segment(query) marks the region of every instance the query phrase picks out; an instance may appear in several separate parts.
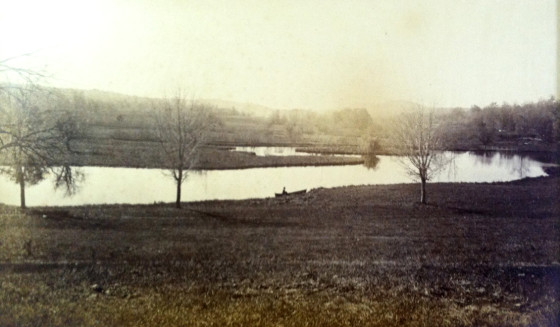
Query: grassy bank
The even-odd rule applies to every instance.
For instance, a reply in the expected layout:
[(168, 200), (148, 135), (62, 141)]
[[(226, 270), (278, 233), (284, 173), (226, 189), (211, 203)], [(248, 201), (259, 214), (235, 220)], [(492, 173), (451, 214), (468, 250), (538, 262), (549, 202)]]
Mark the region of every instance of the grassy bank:
[[(74, 142), (74, 148), (76, 152), (71, 162), (79, 166), (97, 166), (147, 168), (167, 168), (162, 160), (161, 148), (158, 142), (101, 139), (97, 140), (89, 139), (80, 142)], [(227, 147), (219, 146), (207, 146), (200, 149), (199, 157), (194, 166), (195, 169), (234, 169), (264, 167), (297, 166), (339, 165), (352, 164), (362, 164), (364, 159), (353, 157), (317, 156), (284, 156), (264, 157), (244, 152), (237, 152), (229, 151)]]
[[(313, 166), (359, 164), (363, 163), (365, 159), (358, 157), (333, 156), (332, 154), (356, 154), (361, 153), (357, 147), (348, 145), (316, 146), (308, 145), (304, 147), (298, 146), (296, 151), (318, 153), (323, 155), (297, 156), (271, 156), (267, 157), (259, 156), (250, 153), (230, 151), (232, 147), (223, 145), (201, 147), (198, 159), (194, 166), (195, 169), (236, 169), (266, 167), (299, 166)], [(149, 168), (167, 168), (162, 161), (163, 156), (159, 142), (134, 140), (88, 139), (73, 144), (76, 153), (71, 161), (78, 166), (97, 166), (120, 167)], [(558, 153), (540, 152), (524, 153), (533, 158), (547, 162), (558, 162)], [(378, 154), (383, 155), (392, 155), (391, 151), (381, 149)]]
[(550, 177), (495, 184), (429, 184), (430, 205), (416, 205), (417, 185), (366, 186), (315, 190), (303, 196), (291, 198), (189, 203), (181, 210), (168, 205), (124, 206), (92, 206), (30, 209), (24, 212), (8, 205), (0, 208), (0, 326), (183, 326), (557, 326), (559, 313), (560, 239), (559, 177)]

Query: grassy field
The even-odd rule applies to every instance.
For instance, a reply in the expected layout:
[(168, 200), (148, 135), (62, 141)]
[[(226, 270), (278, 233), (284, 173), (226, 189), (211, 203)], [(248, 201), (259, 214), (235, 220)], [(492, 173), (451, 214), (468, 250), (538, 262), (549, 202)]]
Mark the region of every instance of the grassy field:
[(301, 197), (189, 203), (179, 210), (167, 205), (125, 206), (91, 206), (29, 209), (24, 212), (9, 206), (0, 206), (0, 326), (557, 326), (559, 322), (560, 293), (560, 177), (547, 177), (507, 183), (485, 184), (428, 184), (430, 205), (417, 205), (418, 185), (365, 186), (314, 190)]
[[(194, 168), (199, 169), (236, 169), (262, 167), (297, 166), (360, 164), (364, 162), (364, 158), (332, 156), (328, 154), (356, 154), (362, 151), (359, 146), (346, 144), (305, 144), (307, 145), (284, 143), (279, 144), (254, 142), (238, 143), (247, 146), (294, 146), (299, 151), (320, 153), (325, 155), (305, 156), (285, 156), (263, 157), (241, 152), (227, 151), (233, 144), (225, 142), (215, 142), (214, 144), (201, 147), (198, 158)], [(116, 138), (105, 135), (96, 135), (98, 136), (74, 141), (72, 146), (75, 153), (72, 158), (72, 164), (79, 166), (96, 166), (148, 168), (167, 168), (162, 160), (163, 156), (159, 142), (145, 138)], [(560, 162), (558, 152), (550, 151), (543, 152), (529, 152), (524, 154), (545, 162)], [(392, 155), (391, 148), (382, 148), (377, 151), (378, 155)]]
[[(207, 131), (205, 146), (201, 147), (198, 161), (195, 165), (195, 169), (230, 169), (285, 166), (359, 164), (364, 162), (359, 158), (345, 158), (330, 156), (259, 157), (245, 153), (227, 151), (225, 148), (238, 145), (257, 146), (295, 146), (323, 144), (336, 147), (355, 147), (360, 134), (355, 129), (347, 127), (338, 129), (333, 127), (329, 133), (309, 130), (307, 134), (302, 133), (297, 138), (289, 137), (283, 125), (271, 124), (267, 117), (256, 117), (239, 113), (233, 113), (224, 109), (216, 109), (215, 113), (220, 123)], [(114, 103), (103, 101), (93, 109), (83, 112), (83, 124), (80, 137), (71, 141), (72, 154), (71, 164), (77, 166), (138, 167), (151, 168), (168, 168), (161, 150), (161, 146), (155, 134), (154, 118), (150, 109), (152, 104), (141, 99), (128, 99), (128, 105), (122, 107), (127, 101), (118, 101)], [(0, 163), (5, 162), (9, 158), (0, 158)]]
[[(74, 147), (77, 153), (73, 155), (72, 164), (79, 166), (97, 166), (147, 168), (167, 168), (162, 160), (161, 146), (158, 142), (141, 140), (117, 140), (108, 138), (90, 139), (74, 142)], [(364, 160), (358, 157), (339, 157), (326, 155), (320, 156), (273, 156), (267, 157), (259, 156), (249, 153), (228, 151), (228, 146), (206, 146), (200, 148), (198, 159), (194, 165), (194, 169), (234, 169), (264, 167), (297, 166), (339, 165), (350, 164), (362, 164)]]

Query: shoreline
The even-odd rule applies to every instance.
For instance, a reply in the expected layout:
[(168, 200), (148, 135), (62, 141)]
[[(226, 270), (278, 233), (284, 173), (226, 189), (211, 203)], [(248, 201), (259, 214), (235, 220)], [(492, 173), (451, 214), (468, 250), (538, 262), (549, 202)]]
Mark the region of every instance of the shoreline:
[[(215, 147), (210, 147), (202, 149), (199, 161), (192, 166), (194, 170), (229, 170), (259, 168), (284, 167), (325, 166), (350, 165), (364, 164), (364, 157), (352, 157), (343, 155), (364, 155), (354, 151), (326, 150), (304, 148), (295, 147), (297, 152), (309, 152), (310, 156), (257, 156), (253, 153), (229, 151), (229, 148)], [(71, 162), (71, 166), (82, 167), (88, 166), (97, 167), (128, 168), (172, 169), (159, 163), (157, 151), (150, 149), (146, 151), (139, 151), (132, 155), (114, 155), (110, 153), (83, 153), (74, 156)], [(477, 150), (444, 150), (452, 152), (473, 152), (478, 153), (485, 152), (489, 153), (500, 152), (508, 154), (521, 154), (535, 157), (535, 159), (542, 162), (544, 166), (560, 164), (560, 159), (557, 152), (543, 151), (528, 151), (523, 152), (515, 151)], [(375, 155), (384, 156), (396, 155), (390, 151), (380, 151)]]
[[(310, 198), (315, 198), (325, 193), (354, 193), (366, 190), (372, 191), (391, 190), (394, 192), (399, 189), (409, 191), (412, 189), (416, 191), (420, 183), (411, 181), (407, 183), (348, 185), (329, 187), (320, 187), (308, 189), (306, 193), (302, 195), (296, 195), (278, 198), (273, 195), (265, 197), (259, 197), (243, 199), (217, 199), (186, 201), (180, 202), (185, 206), (200, 206), (229, 205), (237, 207), (241, 206), (264, 205), (283, 203), (296, 203), (303, 204)], [(502, 186), (513, 187), (529, 183), (546, 183), (552, 180), (556, 180), (560, 183), (560, 166), (549, 166), (545, 171), (549, 176), (526, 177), (521, 179), (508, 181), (488, 182), (444, 182), (428, 183), (427, 188), (429, 193), (442, 189), (468, 187)], [(159, 201), (151, 203), (105, 203), (93, 204), (49, 206), (40, 205), (38, 206), (28, 206), (26, 210), (45, 209), (98, 208), (138, 208), (143, 207), (150, 208), (159, 207), (163, 208), (172, 207), (176, 204), (172, 201), (166, 202)], [(0, 208), (8, 208), (19, 209), (19, 205), (11, 205), (0, 202)], [(412, 199), (411, 203), (415, 205), (421, 205)], [(429, 200), (427, 206), (433, 205)], [(152, 169), (150, 168), (138, 168), (141, 169)]]

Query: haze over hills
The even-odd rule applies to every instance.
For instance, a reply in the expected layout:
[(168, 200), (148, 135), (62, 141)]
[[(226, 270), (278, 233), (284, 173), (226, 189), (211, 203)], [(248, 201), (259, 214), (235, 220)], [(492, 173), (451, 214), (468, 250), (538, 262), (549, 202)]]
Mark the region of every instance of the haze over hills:
[[(238, 113), (258, 117), (268, 117), (277, 110), (284, 111), (293, 111), (293, 110), (323, 113), (338, 111), (344, 109), (366, 109), (369, 114), (373, 117), (385, 117), (394, 115), (406, 110), (416, 107), (418, 104), (408, 101), (387, 101), (370, 104), (364, 107), (355, 108), (351, 107), (320, 109), (308, 109), (292, 108), (288, 109), (282, 108), (274, 108), (259, 104), (218, 99), (197, 99), (197, 101), (206, 105), (216, 108), (226, 110), (233, 110)], [(105, 103), (111, 103), (112, 106), (119, 109), (129, 111), (142, 111), (151, 110), (154, 101), (161, 100), (157, 98), (143, 97), (95, 89), (84, 90), (80, 89), (62, 88), (58, 88), (58, 90), (65, 94), (80, 94), (89, 99)]]
[[(337, 108), (315, 108), (311, 109), (293, 108), (277, 108), (255, 103), (211, 98), (194, 99), (200, 103), (222, 111), (225, 113), (229, 112), (238, 115), (243, 115), (258, 118), (270, 118), (276, 111), (290, 113), (297, 116), (297, 112), (304, 114), (330, 114), (343, 111), (347, 109), (355, 109), (366, 110), (373, 119), (383, 119), (390, 118), (403, 112), (422, 106), (429, 110), (434, 108), (437, 112), (445, 113), (457, 107), (442, 107), (426, 105), (410, 101), (402, 100), (391, 100), (367, 103), (357, 106), (345, 106)], [(56, 88), (49, 88), (68, 96), (83, 96), (85, 100), (91, 100), (95, 103), (93, 107), (100, 107), (111, 110), (127, 112), (129, 114), (136, 112), (148, 112), (153, 110), (155, 104), (163, 98), (139, 96), (109, 91), (94, 89)], [(486, 106), (480, 104), (472, 104), (481, 108)], [(464, 107), (461, 109), (469, 109), (472, 107)]]
[(262, 105), (257, 104), (232, 101), (217, 99), (199, 99), (200, 102), (213, 107), (224, 109), (229, 109), (234, 110), (238, 112), (260, 117), (268, 117), (277, 108), (272, 108)]
[[(98, 89), (155, 98), (169, 96), (180, 86), (195, 93), (198, 99), (239, 102), (235, 109), (252, 111), (253, 104), (274, 109), (309, 109), (322, 111), (349, 108), (363, 108), (373, 113), (393, 112), (402, 108), (392, 100), (413, 101), (431, 107), (458, 107), (485, 106), (491, 102), (524, 103), (557, 94), (557, 6), (555, 0), (527, 1), (504, 8), (502, 1), (483, 1), (485, 3), (428, 1), (420, 6), (412, 6), (406, 1), (359, 1), (339, 2), (299, 1), (271, 4), (263, 1), (258, 5), (250, 1), (212, 2), (174, 1), (136, 1), (112, 0), (92, 2), (88, 5), (69, 5), (73, 1), (38, 2), (31, 7), (27, 1), (6, 1), (0, 27), (8, 32), (3, 41), (1, 59), (11, 66), (46, 72), (53, 86), (84, 89)], [(30, 6), (36, 15), (30, 18)]]

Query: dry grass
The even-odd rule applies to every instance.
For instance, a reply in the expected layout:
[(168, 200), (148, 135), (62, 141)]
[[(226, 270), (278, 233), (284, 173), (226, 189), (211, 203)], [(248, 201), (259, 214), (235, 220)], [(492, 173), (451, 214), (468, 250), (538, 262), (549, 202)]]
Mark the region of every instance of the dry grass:
[(95, 206), (31, 209), (25, 212), (5, 205), (0, 210), (0, 326), (405, 326), (558, 326), (560, 269), (559, 179), (554, 177), (499, 184), (429, 184), (431, 204), (423, 207), (414, 203), (417, 185), (370, 186), (315, 190), (304, 196), (290, 199), (272, 199), (191, 203), (179, 210), (167, 205), (129, 206)]
[[(72, 159), (73, 164), (79, 166), (103, 166), (118, 167), (167, 168), (161, 160), (162, 156), (161, 149), (158, 142), (139, 140), (105, 139), (90, 139), (80, 142), (75, 142), (74, 147), (77, 152)], [(200, 149), (199, 157), (193, 168), (198, 169), (234, 169), (264, 167), (329, 165), (362, 164), (364, 160), (358, 157), (312, 156), (256, 156), (249, 153), (228, 151), (225, 146), (207, 146)]]

